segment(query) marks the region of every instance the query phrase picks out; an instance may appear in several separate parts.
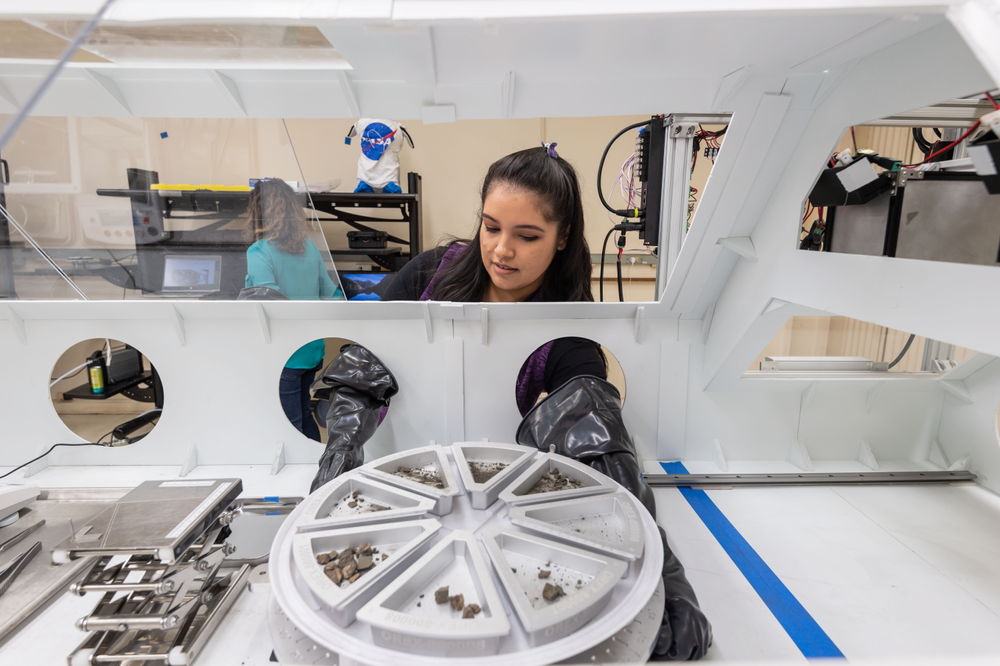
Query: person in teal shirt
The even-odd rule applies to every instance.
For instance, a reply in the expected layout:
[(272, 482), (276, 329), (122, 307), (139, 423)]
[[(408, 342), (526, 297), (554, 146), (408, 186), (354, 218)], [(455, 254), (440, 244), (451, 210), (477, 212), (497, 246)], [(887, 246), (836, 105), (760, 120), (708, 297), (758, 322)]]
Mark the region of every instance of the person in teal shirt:
[[(306, 235), (307, 223), (302, 202), (288, 184), (279, 179), (257, 181), (250, 197), (245, 237), (252, 243), (247, 251), (247, 266), (246, 287), (266, 287), (277, 291), (292, 300), (344, 300), (344, 295), (339, 285), (330, 277), (318, 248)], [(325, 342), (321, 339), (306, 344), (293, 353), (283, 369), (279, 385), (280, 400), (287, 417), (298, 430), (312, 439), (320, 441), (319, 428), (311, 413), (309, 389), (325, 358)]]

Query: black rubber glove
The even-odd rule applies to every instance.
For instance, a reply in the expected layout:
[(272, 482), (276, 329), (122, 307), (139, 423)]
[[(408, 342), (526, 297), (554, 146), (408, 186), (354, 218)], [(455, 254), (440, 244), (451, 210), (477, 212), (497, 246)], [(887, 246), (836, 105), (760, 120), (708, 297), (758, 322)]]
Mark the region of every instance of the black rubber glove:
[(327, 445), (319, 461), (319, 468), (310, 488), (311, 492), (343, 473), (362, 465), (364, 461), (363, 446), (373, 435), (379, 423), (382, 410), (388, 406), (391, 398), (398, 392), (398, 386), (392, 374), (378, 358), (363, 346), (352, 344), (344, 347), (341, 352), (323, 371), (313, 385), (316, 395), (329, 403), (325, 418), (328, 436)]
[[(655, 520), (656, 509), (652, 491), (641, 474), (635, 452), (635, 447), (623, 421), (620, 395), (615, 387), (599, 377), (580, 376), (570, 380), (532, 408), (518, 426), (515, 437), (519, 444), (547, 451), (553, 444), (555, 453), (583, 462), (618, 482), (640, 500)], [(711, 626), (699, 607), (696, 595), (685, 575), (684, 568), (668, 546), (663, 529), (658, 527), (664, 552), (663, 579), (666, 596), (664, 614), (652, 656), (652, 660), (696, 660), (702, 658), (712, 642)]]
[(662, 577), (666, 595), (664, 615), (655, 645), (651, 657), (652, 661), (700, 660), (712, 644), (712, 632), (710, 623), (700, 609), (694, 590), (686, 578), (683, 565), (669, 547), (663, 527), (658, 529), (664, 552), (664, 559)]

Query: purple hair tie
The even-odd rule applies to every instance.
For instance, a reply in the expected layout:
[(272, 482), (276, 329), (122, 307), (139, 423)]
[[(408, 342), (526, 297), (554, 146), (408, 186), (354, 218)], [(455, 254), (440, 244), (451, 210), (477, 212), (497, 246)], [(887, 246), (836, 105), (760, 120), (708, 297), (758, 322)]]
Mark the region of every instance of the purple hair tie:
[(555, 149), (558, 143), (554, 142), (548, 143), (542, 141), (542, 146), (546, 148), (547, 153), (551, 158), (556, 159), (559, 157)]

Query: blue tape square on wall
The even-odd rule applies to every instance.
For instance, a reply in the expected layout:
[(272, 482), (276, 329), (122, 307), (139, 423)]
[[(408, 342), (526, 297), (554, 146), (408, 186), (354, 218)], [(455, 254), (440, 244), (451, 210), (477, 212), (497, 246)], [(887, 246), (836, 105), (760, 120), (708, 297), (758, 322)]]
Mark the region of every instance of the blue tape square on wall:
[[(844, 658), (843, 654), (807, 611), (736, 529), (704, 491), (685, 486), (678, 486), (679, 491), (729, 556), (801, 652), (807, 658)], [(681, 462), (660, 464), (668, 474), (689, 474)]]

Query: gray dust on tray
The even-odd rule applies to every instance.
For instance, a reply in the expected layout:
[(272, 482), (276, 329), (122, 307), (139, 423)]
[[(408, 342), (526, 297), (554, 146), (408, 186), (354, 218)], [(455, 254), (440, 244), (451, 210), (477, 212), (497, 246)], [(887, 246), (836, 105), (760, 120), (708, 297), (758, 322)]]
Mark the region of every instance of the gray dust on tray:
[(505, 469), (509, 463), (498, 462), (476, 461), (469, 461), (468, 465), (475, 483), (485, 483)]
[(570, 477), (559, 472), (558, 468), (554, 468), (549, 472), (545, 473), (541, 477), (525, 494), (529, 495), (557, 491), (581, 488), (585, 487), (583, 483), (574, 478)]
[(411, 467), (401, 466), (393, 475), (411, 480), (438, 489), (444, 489), (445, 485), (439, 472), (434, 465), (430, 465), (423, 467)]

